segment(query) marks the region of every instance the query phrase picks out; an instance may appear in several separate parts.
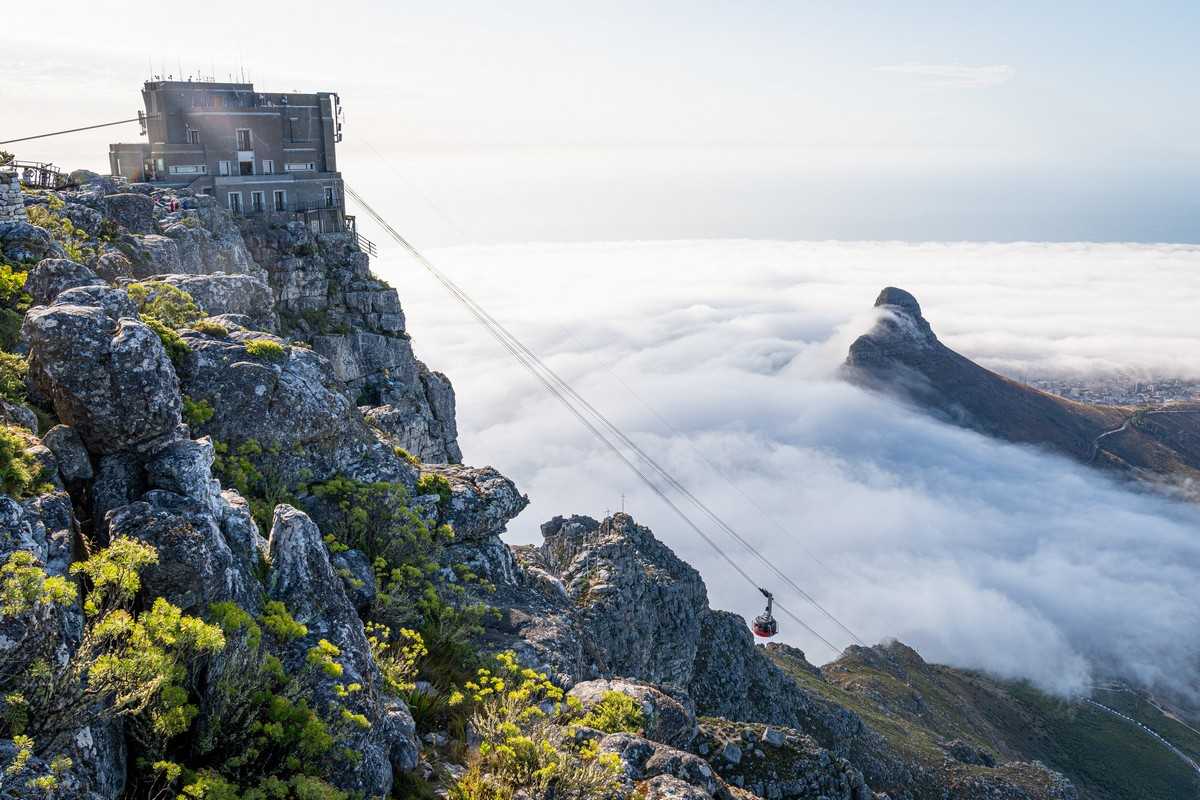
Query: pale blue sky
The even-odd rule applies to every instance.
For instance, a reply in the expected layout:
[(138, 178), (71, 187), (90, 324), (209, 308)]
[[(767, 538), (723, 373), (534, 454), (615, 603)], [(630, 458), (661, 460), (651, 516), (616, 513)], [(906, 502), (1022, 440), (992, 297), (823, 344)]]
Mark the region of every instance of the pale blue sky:
[[(200, 16), (187, 4), (64, 1), (8, 9), (18, 57), (0, 66), (3, 99), (0, 138), (124, 116), (137, 108), (139, 83), (150, 73), (214, 72), (222, 79), (242, 68), (264, 89), (335, 89), (348, 110), (342, 169), (425, 241), (711, 237), (1197, 241), (1200, 144), (1198, 4), (970, 3), (681, 3), (636, 4), (339, 2), (332, 20), (314, 3), (211, 2)], [(100, 168), (109, 141), (136, 137), (131, 127), (23, 145), (20, 156)], [(70, 39), (46, 48), (46, 34), (58, 28)], [(377, 151), (404, 182), (381, 172)], [(455, 223), (430, 210), (422, 196), (429, 196)]]

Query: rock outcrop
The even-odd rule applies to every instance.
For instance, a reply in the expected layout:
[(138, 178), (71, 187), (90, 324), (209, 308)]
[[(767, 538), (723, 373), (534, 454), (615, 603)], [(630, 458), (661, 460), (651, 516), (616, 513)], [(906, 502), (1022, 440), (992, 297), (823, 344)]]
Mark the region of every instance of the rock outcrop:
[(1186, 434), (1200, 423), (1200, 404), (1173, 404), (1169, 410), (1097, 405), (1069, 400), (1022, 384), (981, 367), (938, 341), (915, 298), (904, 290), (888, 287), (874, 301), (880, 315), (875, 327), (852, 343), (842, 371), (845, 378), (864, 387), (891, 394), (944, 420), (1006, 441), (1040, 446), (1080, 462), (1099, 466), (1154, 483), (1164, 482), (1192, 493), (1190, 486), (1200, 475), (1200, 438)]

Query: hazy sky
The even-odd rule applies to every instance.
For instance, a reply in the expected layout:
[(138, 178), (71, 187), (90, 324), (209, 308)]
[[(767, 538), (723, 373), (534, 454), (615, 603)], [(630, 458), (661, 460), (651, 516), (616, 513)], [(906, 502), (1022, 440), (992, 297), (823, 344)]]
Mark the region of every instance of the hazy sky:
[[(900, 239), (1197, 241), (1200, 111), (1193, 100), (1200, 73), (1200, 7), (1193, 3), (711, 3), (378, 3), (344, 0), (331, 15), (327, 3), (210, 2), (202, 14), (187, 4), (61, 0), (55, 3), (18, 3), (5, 11), (11, 53), (0, 67), (0, 139), (130, 115), (140, 106), (139, 84), (151, 74), (245, 73), (264, 89), (336, 90), (348, 113), (342, 170), (421, 242), (721, 237)], [(18, 146), (21, 157), (103, 168), (108, 141), (136, 139), (136, 125)], [(54, 30), (70, 30), (70, 42), (45, 46)], [(460, 225), (449, 224), (426, 206), (426, 196)]]

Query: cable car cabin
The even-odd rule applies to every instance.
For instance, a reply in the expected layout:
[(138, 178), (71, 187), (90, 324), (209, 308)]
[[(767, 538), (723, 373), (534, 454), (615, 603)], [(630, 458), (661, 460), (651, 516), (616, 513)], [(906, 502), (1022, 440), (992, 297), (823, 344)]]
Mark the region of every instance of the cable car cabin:
[(754, 619), (751, 627), (754, 634), (759, 637), (764, 638), (769, 638), (777, 634), (777, 623), (772, 614), (773, 596), (770, 592), (760, 588), (759, 590), (767, 599), (767, 604), (765, 612)]

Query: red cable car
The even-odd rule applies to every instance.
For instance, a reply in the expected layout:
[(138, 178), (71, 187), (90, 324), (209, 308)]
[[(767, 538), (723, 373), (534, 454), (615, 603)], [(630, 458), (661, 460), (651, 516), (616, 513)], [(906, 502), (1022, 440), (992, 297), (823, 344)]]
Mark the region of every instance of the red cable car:
[(767, 604), (765, 612), (755, 618), (752, 624), (752, 630), (755, 635), (762, 638), (769, 638), (777, 634), (777, 624), (772, 614), (773, 595), (765, 589), (759, 588), (759, 590), (767, 599)]

